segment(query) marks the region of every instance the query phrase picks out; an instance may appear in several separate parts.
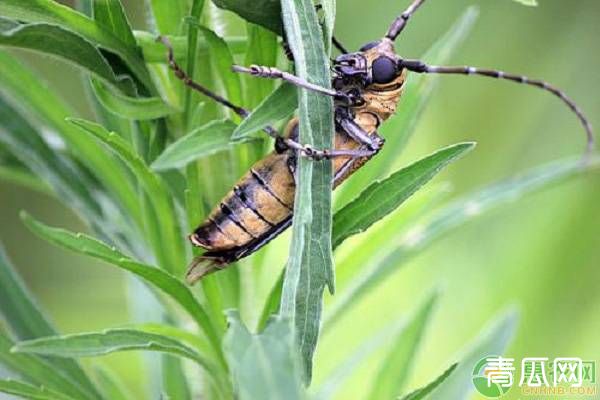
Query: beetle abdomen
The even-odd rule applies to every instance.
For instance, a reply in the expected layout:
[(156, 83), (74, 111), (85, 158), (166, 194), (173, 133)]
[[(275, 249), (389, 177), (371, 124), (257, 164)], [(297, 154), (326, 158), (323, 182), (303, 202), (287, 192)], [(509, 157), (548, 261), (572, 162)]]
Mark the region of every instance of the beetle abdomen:
[(221, 202), (211, 213), (208, 218), (190, 237), (191, 242), (212, 252), (222, 251), (244, 246), (253, 241), (262, 238), (271, 230), (291, 215), (294, 203), (295, 183), (292, 170), (295, 162), (288, 153), (278, 154), (274, 152), (257, 162), (238, 182), (232, 191), (227, 194)]

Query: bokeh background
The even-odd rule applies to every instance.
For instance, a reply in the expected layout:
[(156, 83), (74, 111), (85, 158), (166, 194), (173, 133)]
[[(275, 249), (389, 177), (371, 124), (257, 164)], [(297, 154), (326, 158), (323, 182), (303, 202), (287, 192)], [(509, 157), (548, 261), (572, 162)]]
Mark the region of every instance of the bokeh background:
[[(521, 317), (518, 331), (506, 355), (520, 359), (527, 356), (571, 356), (600, 361), (600, 174), (594, 172), (508, 205), (457, 230), (404, 267), (338, 324), (320, 343), (316, 366), (317, 380), (338, 364), (365, 336), (415, 307), (431, 289), (440, 289), (441, 297), (421, 349), (410, 386), (421, 385), (445, 368), (494, 315), (510, 306), (518, 307)], [(582, 106), (595, 126), (600, 126), (600, 2), (593, 0), (540, 0), (540, 7), (523, 7), (509, 0), (431, 0), (419, 11), (397, 45), (398, 52), (407, 57), (419, 57), (471, 5), (479, 5), (480, 15), (468, 39), (452, 57), (452, 63), (491, 67), (544, 78), (566, 90)], [(535, 89), (481, 78), (445, 77), (441, 81), (406, 151), (397, 158), (399, 165), (423, 156), (440, 147), (464, 140), (477, 140), (478, 148), (438, 177), (435, 182), (450, 182), (453, 198), (496, 180), (514, 175), (529, 167), (583, 151), (584, 137), (575, 117), (556, 99)], [(65, 226), (73, 230), (84, 229), (77, 217), (50, 198), (0, 181), (0, 239), (23, 277), (63, 333), (97, 330), (131, 322), (127, 306), (127, 278), (119, 272), (46, 244), (24, 229), (17, 215), (22, 208), (51, 225)], [(336, 36), (352, 49), (383, 34), (394, 15), (402, 11), (408, 1), (384, 0), (374, 2), (339, 0)], [(85, 117), (91, 115), (76, 71), (53, 59), (24, 55), (29, 64), (47, 79), (51, 87), (64, 94)], [(127, 352), (100, 360), (116, 369), (134, 392), (140, 393), (145, 381), (142, 358)], [(341, 398), (360, 398), (361, 391), (367, 389), (377, 363), (369, 361), (343, 393)], [(136, 28), (144, 27), (143, 2), (130, 0), (126, 6)], [(288, 249), (284, 239), (277, 242), (283, 254)], [(515, 389), (506, 398), (518, 398)], [(244, 29), (230, 24), (235, 33)]]

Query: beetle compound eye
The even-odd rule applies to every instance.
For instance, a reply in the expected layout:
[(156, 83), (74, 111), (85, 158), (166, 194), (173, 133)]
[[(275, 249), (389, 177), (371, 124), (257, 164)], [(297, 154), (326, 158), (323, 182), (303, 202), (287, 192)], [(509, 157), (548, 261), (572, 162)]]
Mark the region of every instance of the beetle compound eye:
[(396, 67), (396, 63), (388, 57), (378, 57), (372, 64), (372, 72), (373, 82), (383, 84), (391, 82), (396, 76), (397, 72)]

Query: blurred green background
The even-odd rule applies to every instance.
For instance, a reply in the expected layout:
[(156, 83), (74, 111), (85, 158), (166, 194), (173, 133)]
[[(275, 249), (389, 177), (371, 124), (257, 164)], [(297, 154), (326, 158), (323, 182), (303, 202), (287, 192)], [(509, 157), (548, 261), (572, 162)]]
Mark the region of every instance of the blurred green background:
[[(398, 272), (322, 338), (317, 354), (316, 381), (337, 365), (368, 335), (414, 307), (431, 289), (440, 289), (441, 297), (418, 356), (418, 363), (410, 386), (422, 385), (444, 369), (495, 313), (514, 305), (522, 312), (518, 333), (506, 354), (514, 358), (567, 356), (600, 361), (600, 175), (596, 173), (570, 181), (483, 216), (441, 241)], [(523, 7), (509, 0), (449, 1), (429, 0), (397, 43), (400, 55), (416, 59), (455, 21), (468, 5), (479, 5), (480, 16), (468, 39), (452, 57), (452, 63), (496, 68), (543, 78), (566, 90), (584, 109), (595, 126), (600, 126), (600, 2), (593, 0), (540, 0), (540, 7)], [(481, 78), (443, 77), (406, 152), (396, 158), (398, 166), (416, 159), (442, 146), (465, 140), (477, 140), (478, 148), (435, 180), (451, 183), (453, 197), (547, 161), (582, 152), (585, 137), (575, 117), (556, 99), (535, 89)], [(0, 182), (0, 238), (23, 277), (63, 333), (95, 330), (131, 322), (127, 308), (127, 287), (130, 283), (123, 273), (53, 247), (26, 231), (16, 215), (22, 208), (51, 225), (65, 226), (73, 230), (84, 229), (75, 216), (51, 198)], [(336, 36), (352, 49), (383, 34), (394, 15), (402, 11), (408, 1), (377, 1), (339, 0)], [(51, 84), (73, 102), (82, 115), (90, 115), (76, 71), (54, 59), (24, 56)], [(101, 359), (115, 368), (135, 391), (145, 383), (139, 355), (127, 353)], [(352, 383), (345, 388), (341, 398), (358, 398), (367, 388), (376, 364), (367, 363)], [(136, 28), (144, 27), (140, 1), (130, 0), (127, 8)], [(288, 246), (284, 239), (274, 243), (282, 261)], [(518, 390), (513, 389), (506, 398), (518, 398)], [(343, 251), (346, 255), (352, 249), (345, 245)]]

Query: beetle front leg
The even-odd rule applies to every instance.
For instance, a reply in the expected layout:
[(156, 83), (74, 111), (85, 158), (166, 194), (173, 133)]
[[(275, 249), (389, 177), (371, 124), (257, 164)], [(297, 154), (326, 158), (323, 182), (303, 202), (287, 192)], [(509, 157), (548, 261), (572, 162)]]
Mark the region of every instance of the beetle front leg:
[(231, 69), (235, 72), (249, 74), (256, 77), (271, 79), (280, 79), (302, 88), (332, 97), (337, 100), (342, 101), (349, 105), (352, 105), (358, 100), (353, 98), (350, 94), (332, 89), (323, 87), (312, 83), (292, 74), (273, 67), (254, 65), (247, 67), (237, 65), (233, 65)]

